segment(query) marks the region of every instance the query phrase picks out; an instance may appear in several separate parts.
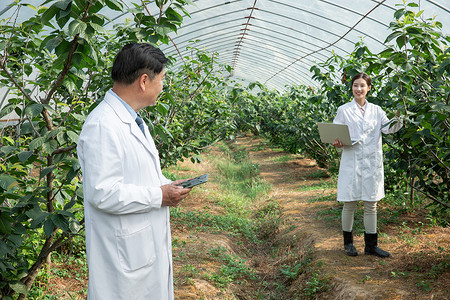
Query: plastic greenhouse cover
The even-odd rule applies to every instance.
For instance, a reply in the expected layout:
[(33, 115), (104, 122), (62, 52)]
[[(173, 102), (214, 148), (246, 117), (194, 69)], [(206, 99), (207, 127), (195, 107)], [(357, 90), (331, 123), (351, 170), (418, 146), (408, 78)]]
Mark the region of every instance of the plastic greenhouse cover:
[[(384, 49), (384, 42), (389, 33), (388, 26), (393, 19), (394, 11), (403, 4), (403, 0), (233, 0), (192, 0), (193, 4), (187, 7), (190, 17), (186, 16), (179, 31), (170, 35), (173, 43), (159, 45), (165, 53), (174, 57), (177, 61), (172, 68), (176, 69), (183, 61), (178, 54), (179, 50), (184, 57), (188, 53), (185, 47), (189, 45), (212, 52), (218, 53), (218, 62), (232, 66), (233, 70), (228, 76), (246, 82), (258, 81), (273, 89), (284, 90), (286, 86), (302, 84), (313, 86), (318, 84), (311, 79), (310, 67), (328, 59), (333, 52), (343, 57), (352, 52), (356, 43), (362, 40), (371, 51), (376, 53)], [(419, 6), (416, 10), (424, 10), (424, 18), (434, 17), (443, 24), (442, 31), (448, 35), (450, 26), (450, 0), (415, 0)], [(105, 7), (101, 12), (112, 20), (106, 27), (112, 29), (113, 24), (132, 17), (129, 13), (120, 14)], [(12, 12), (7, 5), (14, 0), (4, 0), (0, 6), (0, 20), (10, 16)], [(18, 18), (19, 22), (25, 20), (35, 13), (29, 7), (22, 7)], [(42, 2), (37, 0), (22, 1), (36, 6)], [(122, 0), (127, 5), (142, 2), (135, 0)]]

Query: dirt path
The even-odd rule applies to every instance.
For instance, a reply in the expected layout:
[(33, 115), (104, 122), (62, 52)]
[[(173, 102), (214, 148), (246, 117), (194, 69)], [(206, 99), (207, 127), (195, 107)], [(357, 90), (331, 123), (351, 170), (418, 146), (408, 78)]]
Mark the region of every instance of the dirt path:
[[(450, 285), (450, 279), (448, 265), (441, 277), (433, 281), (434, 286), (430, 287), (430, 292), (417, 287), (416, 276), (410, 276), (407, 272), (413, 272), (414, 262), (422, 261), (425, 267), (429, 267), (430, 259), (432, 264), (443, 262), (436, 257), (428, 256), (428, 250), (432, 252), (442, 247), (448, 251), (450, 243), (450, 231), (446, 228), (428, 228), (419, 235), (414, 236), (414, 243), (408, 243), (398, 238), (398, 226), (386, 226), (384, 229), (388, 236), (379, 238), (379, 243), (381, 247), (391, 252), (392, 258), (383, 259), (363, 254), (364, 244), (362, 235), (355, 236), (355, 245), (360, 255), (356, 257), (349, 257), (344, 254), (341, 228), (338, 220), (328, 220), (317, 216), (319, 213), (342, 208), (332, 197), (328, 197), (329, 201), (309, 202), (308, 199), (316, 198), (336, 194), (336, 189), (325, 189), (305, 191), (301, 187), (310, 186), (320, 180), (312, 177), (320, 171), (313, 160), (293, 157), (290, 161), (277, 162), (277, 158), (287, 154), (268, 149), (261, 151), (252, 151), (259, 140), (248, 138), (242, 138), (237, 141), (249, 150), (252, 161), (258, 163), (260, 167), (260, 176), (272, 185), (271, 197), (283, 206), (284, 222), (298, 227), (304, 235), (312, 237), (314, 247), (315, 259), (322, 262), (321, 269), (331, 278), (333, 289), (322, 298), (327, 299), (450, 299), (448, 294)], [(422, 260), (412, 261), (411, 253), (424, 254)], [(410, 223), (419, 222), (413, 218)], [(406, 232), (409, 227), (403, 226)]]
[[(392, 219), (388, 222), (383, 222), (379, 243), (382, 248), (391, 252), (392, 258), (384, 259), (363, 255), (362, 227), (355, 237), (355, 245), (360, 254), (357, 258), (344, 255), (339, 215), (342, 207), (335, 200), (335, 179), (324, 177), (324, 172), (312, 160), (269, 148), (262, 140), (252, 137), (242, 137), (237, 140), (236, 147), (244, 147), (249, 154), (251, 161), (259, 165), (260, 176), (272, 186), (271, 192), (262, 199), (276, 200), (282, 210), (280, 227), (276, 235), (267, 240), (268, 248), (249, 252), (238, 235), (234, 236), (226, 230), (202, 230), (194, 226), (203, 226), (201, 216), (226, 216), (223, 206), (217, 205), (216, 197), (224, 196), (214, 177), (217, 170), (209, 158), (224, 154), (214, 147), (201, 164), (193, 164), (188, 161), (180, 164), (173, 170), (181, 179), (210, 172), (211, 177), (209, 183), (195, 189), (178, 209), (186, 215), (183, 219), (176, 216), (176, 211), (172, 211), (172, 230), (174, 266), (175, 300), (179, 300), (294, 299), (362, 299), (441, 300), (450, 298), (450, 229), (431, 225), (423, 210), (405, 211), (396, 213), (381, 202), (379, 206), (379, 217)], [(50, 279), (47, 285), (49, 293), (59, 299), (84, 299), (87, 281), (74, 276), (56, 275)], [(224, 260), (220, 261), (219, 255), (227, 255), (235, 264), (231, 266), (239, 272), (247, 272), (246, 266), (258, 273), (259, 279), (241, 280), (232, 279), (227, 282), (217, 281), (232, 278), (233, 274), (223, 275)], [(286, 266), (297, 266), (304, 261), (305, 253), (312, 249), (312, 261), (308, 266), (310, 273), (304, 271), (287, 282), (280, 270)], [(303, 296), (310, 278), (306, 277), (315, 272), (320, 273), (328, 282), (328, 291), (311, 292), (308, 297)], [(355, 215), (355, 230), (362, 225), (361, 216)], [(74, 268), (70, 265), (57, 267), (62, 270)], [(281, 288), (277, 293), (270, 293), (275, 288)], [(219, 256), (214, 257), (212, 250)]]

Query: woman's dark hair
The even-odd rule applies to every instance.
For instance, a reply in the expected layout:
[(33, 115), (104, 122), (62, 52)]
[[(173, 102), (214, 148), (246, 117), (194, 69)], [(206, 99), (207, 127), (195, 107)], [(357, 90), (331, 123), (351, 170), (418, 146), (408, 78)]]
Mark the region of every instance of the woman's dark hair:
[(371, 86), (371, 80), (370, 76), (366, 75), (368, 74), (363, 73), (359, 73), (354, 76), (353, 77), (351, 81), (351, 86), (353, 86), (354, 81), (358, 79), (362, 79), (361, 78), (365, 80), (368, 86)]
[(164, 67), (168, 60), (161, 50), (149, 44), (143, 43), (132, 43), (124, 46), (117, 55), (114, 61), (111, 73), (111, 76), (114, 81), (126, 84), (131, 84), (140, 76), (145, 73), (152, 79), (163, 70)]

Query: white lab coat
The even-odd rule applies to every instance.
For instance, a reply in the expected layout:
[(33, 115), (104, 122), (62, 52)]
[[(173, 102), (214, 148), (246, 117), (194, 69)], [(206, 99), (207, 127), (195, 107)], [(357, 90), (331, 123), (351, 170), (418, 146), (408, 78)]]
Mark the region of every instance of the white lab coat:
[(381, 199), (385, 196), (384, 189), (384, 175), (381, 131), (386, 134), (398, 131), (402, 126), (402, 122), (398, 121), (383, 128), (381, 127), (390, 121), (387, 117), (385, 112), (377, 105), (370, 103), (366, 100), (365, 114), (363, 116), (355, 100), (354, 100), (339, 107), (335, 118), (333, 122), (337, 124), (346, 124), (349, 128), (351, 140), (360, 142), (352, 146), (344, 146), (342, 152), (338, 178), (337, 193), (337, 201), (355, 201), (359, 200), (370, 201), (377, 201)]
[(89, 271), (88, 300), (130, 300), (153, 299), (158, 300), (173, 299), (172, 261), (169, 207), (161, 207), (162, 193), (160, 186), (172, 182), (162, 175), (158, 153), (152, 138), (146, 125), (144, 135), (130, 114), (119, 100), (108, 92), (104, 100), (93, 110), (86, 120), (79, 138), (77, 150), (83, 177), (86, 235), (86, 246)]

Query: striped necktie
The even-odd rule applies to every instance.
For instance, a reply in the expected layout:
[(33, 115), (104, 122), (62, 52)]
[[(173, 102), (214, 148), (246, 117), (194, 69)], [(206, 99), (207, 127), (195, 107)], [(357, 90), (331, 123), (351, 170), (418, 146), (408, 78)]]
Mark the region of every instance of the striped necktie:
[(139, 114), (138, 114), (135, 120), (139, 127), (142, 132), (143, 132), (144, 136), (145, 136), (144, 124), (142, 119)]
[(362, 107), (358, 105), (359, 108), (363, 116), (364, 116), (365, 112), (365, 111), (364, 107)]

